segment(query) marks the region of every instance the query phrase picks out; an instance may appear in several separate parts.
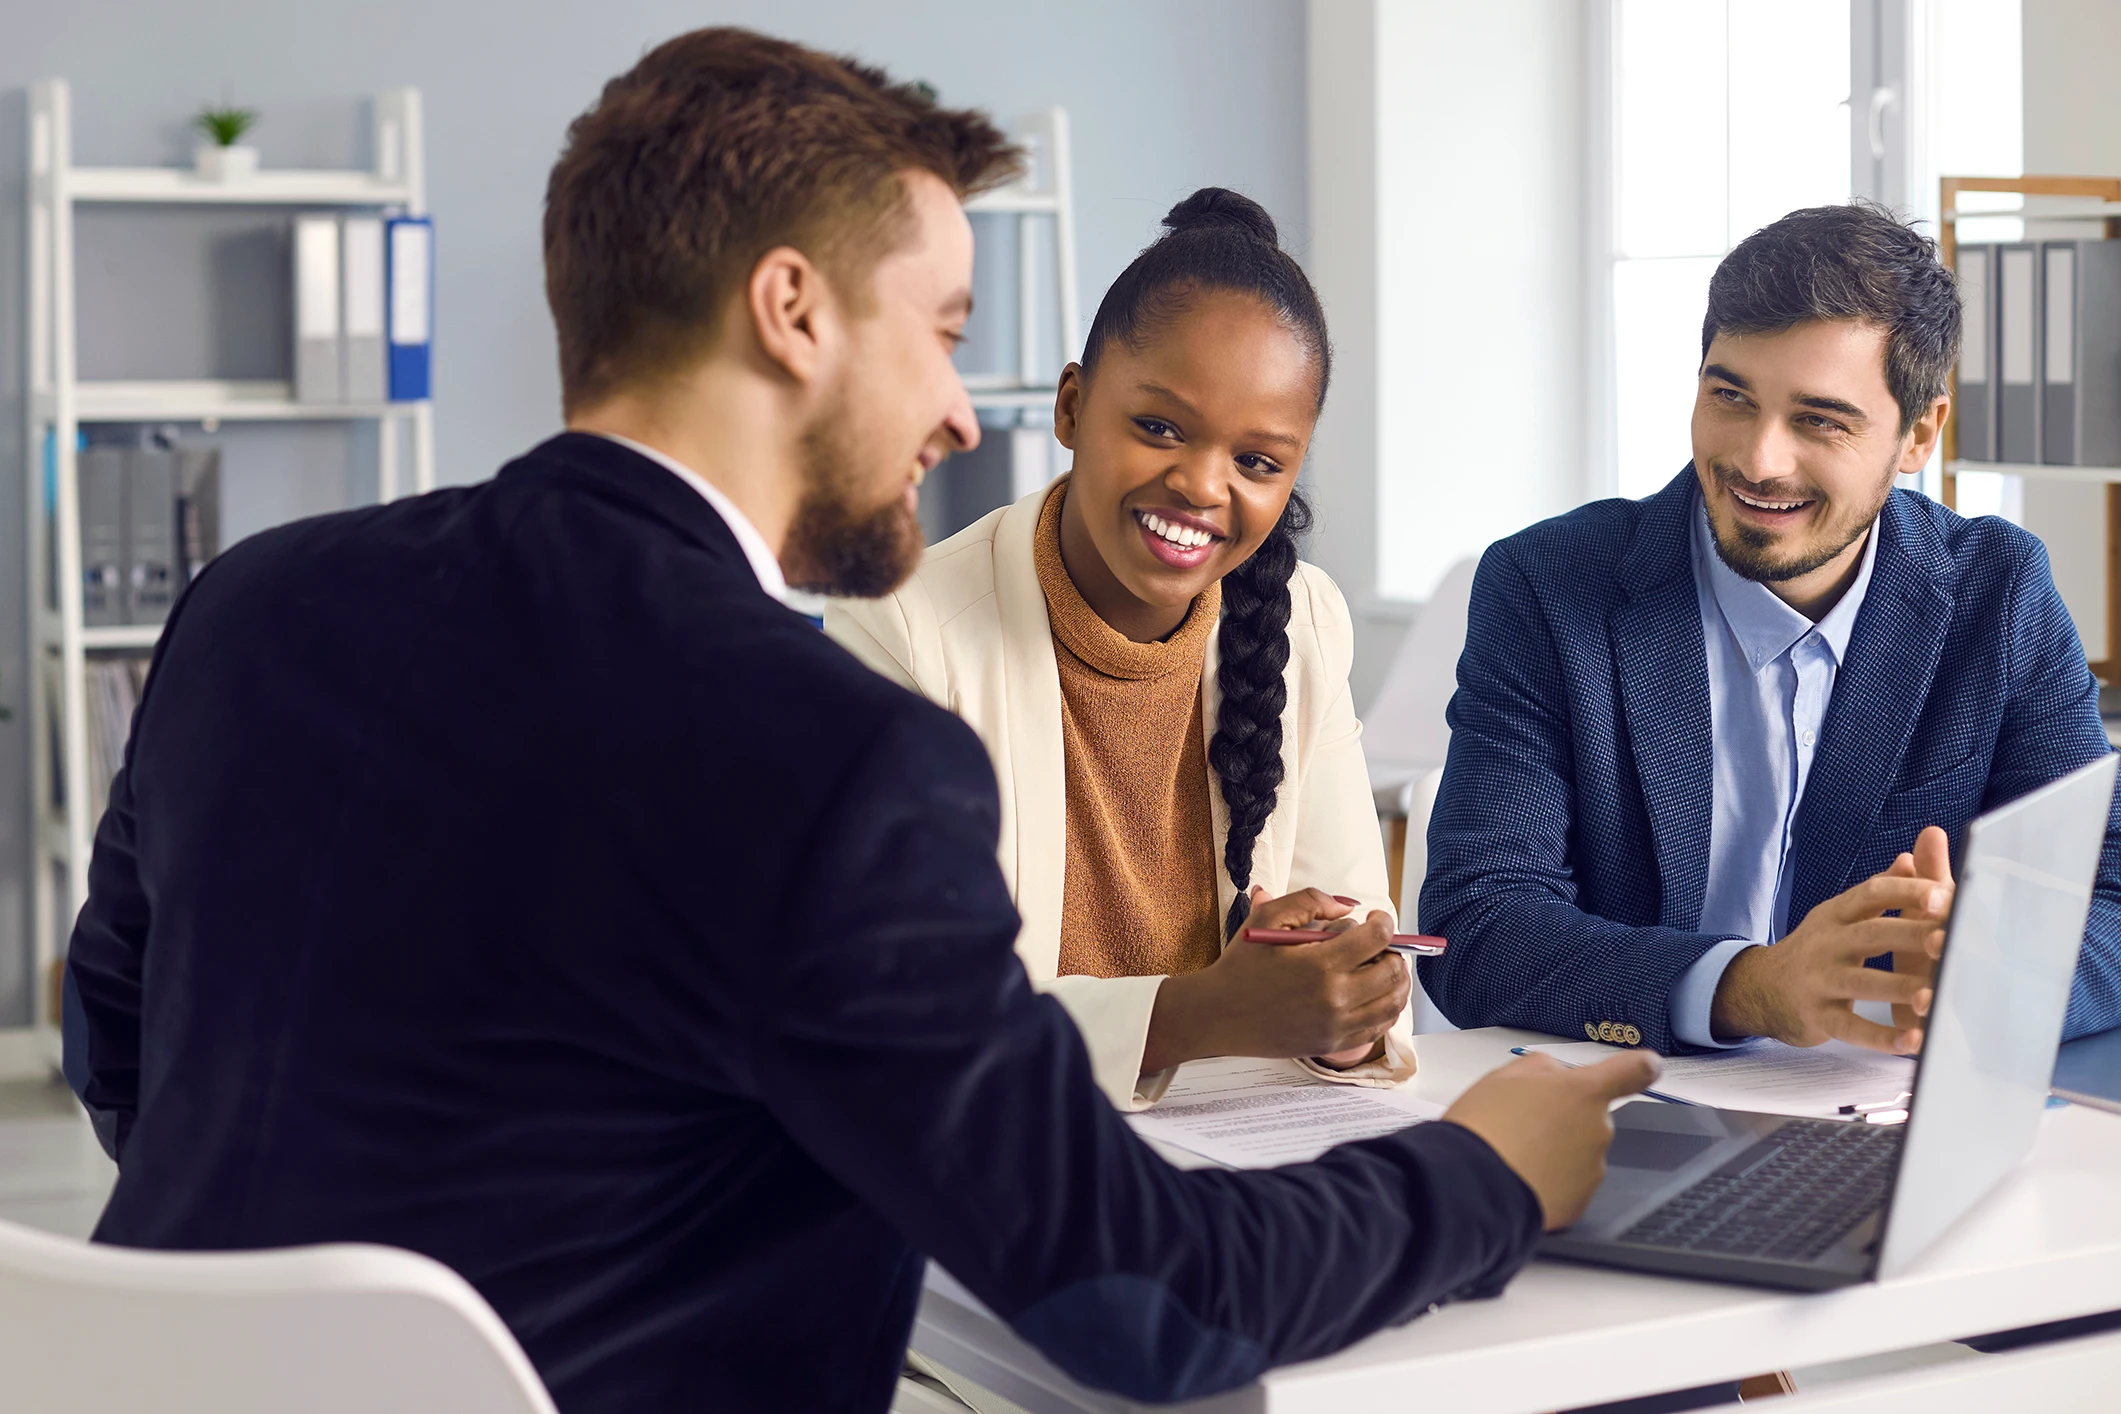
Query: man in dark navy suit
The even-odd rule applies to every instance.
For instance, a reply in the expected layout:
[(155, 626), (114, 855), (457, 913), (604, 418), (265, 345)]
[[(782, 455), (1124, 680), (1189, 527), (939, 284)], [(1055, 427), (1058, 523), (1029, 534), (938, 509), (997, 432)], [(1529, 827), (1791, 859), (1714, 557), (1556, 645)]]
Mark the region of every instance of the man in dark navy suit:
[[(1805, 1047), (1836, 1037), (1885, 1052), (1917, 1049), (1951, 893), (1949, 850), (1972, 818), (2108, 752), (2085, 656), (2036, 538), (1995, 517), (1969, 521), (1894, 482), (1930, 459), (1945, 420), (1961, 325), (1957, 289), (1931, 243), (1882, 210), (1860, 204), (1796, 212), (1742, 241), (1711, 279), (1692, 432), (1694, 462), (1662, 491), (1640, 502), (1604, 501), (1527, 530), (1489, 549), (1475, 581), (1445, 775), (1432, 819), (1421, 925), (1452, 939), (1447, 956), (1420, 964), (1427, 991), (1459, 1025), (1509, 1024), (1668, 1051), (1720, 1047), (1762, 1035)], [(2121, 816), (2110, 820), (2066, 1034), (2121, 1026)]]
[[(969, 311), (972, 238), (959, 198), (1009, 172), (1014, 155), (979, 114), (947, 111), (871, 69), (735, 30), (708, 30), (657, 48), (575, 124), (547, 192), (545, 248), (569, 429), (479, 485), (277, 529), (234, 547), (205, 571), (170, 619), (99, 836), (67, 972), (67, 1069), (120, 1168), (99, 1241), (195, 1250), (365, 1239), (421, 1250), (459, 1269), (499, 1310), (565, 1410), (883, 1410), (899, 1370), (927, 1253), (1078, 1379), (1147, 1399), (1199, 1396), (1508, 1280), (1546, 1225), (1579, 1213), (1601, 1170), (1608, 1102), (1651, 1078), (1648, 1058), (1567, 1074), (1551, 1062), (1490, 1076), (1438, 1122), (1269, 1173), (1176, 1172), (1141, 1144), (1102, 1096), (1067, 1013), (1031, 988), (1011, 946), (1019, 925), (996, 863), (998, 795), (985, 752), (962, 722), (871, 674), (781, 602), (784, 584), (875, 594), (902, 579), (920, 551), (914, 488), (941, 457), (980, 435), (950, 355)], [(1384, 948), (1377, 922), (1319, 947)]]

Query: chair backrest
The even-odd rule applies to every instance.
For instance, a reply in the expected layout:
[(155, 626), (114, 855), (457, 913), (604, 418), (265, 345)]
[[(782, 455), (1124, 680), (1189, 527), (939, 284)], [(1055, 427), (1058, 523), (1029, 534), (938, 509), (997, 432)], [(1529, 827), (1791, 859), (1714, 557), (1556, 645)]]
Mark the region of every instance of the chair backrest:
[(55, 1414), (347, 1414), (556, 1414), (537, 1374), (506, 1327), (469, 1283), (438, 1262), (390, 1247), (341, 1244), (242, 1253), (164, 1253), (87, 1244), (0, 1222), (0, 1407)]
[(1375, 786), (1387, 779), (1403, 780), (1444, 762), (1449, 736), (1444, 713), (1456, 684), (1456, 668), (1465, 644), (1471, 588), (1478, 561), (1470, 558), (1456, 563), (1447, 571), (1405, 635), (1383, 683), (1364, 716), (1364, 750)]

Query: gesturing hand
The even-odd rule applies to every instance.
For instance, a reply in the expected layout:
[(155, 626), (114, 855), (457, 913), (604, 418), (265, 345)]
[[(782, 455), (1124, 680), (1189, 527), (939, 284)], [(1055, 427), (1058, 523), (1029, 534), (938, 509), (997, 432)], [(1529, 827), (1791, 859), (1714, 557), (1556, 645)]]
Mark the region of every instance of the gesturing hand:
[(1390, 949), (1390, 915), (1374, 911), (1360, 924), (1346, 922), (1349, 906), (1315, 889), (1255, 902), (1249, 927), (1343, 926), (1338, 936), (1317, 943), (1277, 945), (1232, 941), (1216, 963), (1200, 971), (1167, 979), (1157, 993), (1142, 1065), (1146, 1073), (1205, 1056), (1344, 1056), (1359, 1061), (1405, 1008), (1411, 984), (1406, 966)]
[[(1944, 832), (1932, 826), (1919, 835), (1914, 852), (1900, 856), (1889, 869), (1818, 905), (1791, 933), (1774, 946), (1750, 948), (1738, 954), (1721, 979), (1712, 1006), (1712, 1027), (1720, 1037), (1769, 1036), (1795, 1046), (1814, 1046), (1833, 1038), (1887, 1053), (1911, 1054), (1921, 1047), (1935, 961), (1940, 954), (1953, 891)], [(1894, 1005), (1895, 1026), (1886, 1027), (1857, 1016), (1852, 1007), (1857, 1001), (1884, 1001)], [(1891, 953), (1895, 970), (1890, 972), (1864, 967), (1865, 958)]]
[[(1913, 851), (1899, 855), (1885, 873), (1892, 877), (1928, 879), (1945, 886), (1942, 910), (1933, 919), (1941, 928), (1947, 920), (1955, 891), (1955, 882), (1951, 871), (1948, 836), (1941, 828), (1930, 826), (1920, 832)], [(1926, 950), (1906, 956), (1895, 954), (1894, 972), (1920, 977), (1926, 984), (1933, 983), (1935, 963), (1941, 953), (1944, 935), (1940, 932), (1934, 939), (1936, 950)], [(1895, 1003), (1893, 1009), (1895, 1027), (1904, 1032), (1919, 1027), (1927, 1012), (1927, 1002), (1919, 1010), (1911, 1005)], [(1904, 909), (1902, 917), (1910, 916)]]

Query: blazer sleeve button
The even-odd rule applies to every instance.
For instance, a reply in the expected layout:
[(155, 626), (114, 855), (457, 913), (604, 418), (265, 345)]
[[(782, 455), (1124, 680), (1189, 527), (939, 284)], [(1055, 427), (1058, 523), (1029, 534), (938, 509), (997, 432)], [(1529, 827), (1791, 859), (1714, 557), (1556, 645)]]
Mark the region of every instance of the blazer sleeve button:
[(1636, 1026), (1630, 1024), (1623, 1027), (1623, 1037), (1626, 1044), (1633, 1046), (1641, 1044), (1642, 1034)]
[(1594, 1041), (1598, 1039), (1598, 1027), (1596, 1023), (1587, 1021), (1584, 1025), (1584, 1030), (1587, 1037)]

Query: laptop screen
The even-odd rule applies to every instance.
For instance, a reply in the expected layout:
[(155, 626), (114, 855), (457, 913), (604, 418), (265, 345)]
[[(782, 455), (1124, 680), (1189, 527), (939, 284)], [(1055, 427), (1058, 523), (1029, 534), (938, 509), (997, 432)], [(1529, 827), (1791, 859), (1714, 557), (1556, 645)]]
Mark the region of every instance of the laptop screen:
[(2110, 755), (1971, 822), (1962, 853), (1946, 948), (1939, 968), (1898, 1175), (1886, 1215), (1876, 1275), (1896, 1276), (2027, 1155), (2035, 1140), (2047, 1095), (2113, 796), (2117, 758)]

